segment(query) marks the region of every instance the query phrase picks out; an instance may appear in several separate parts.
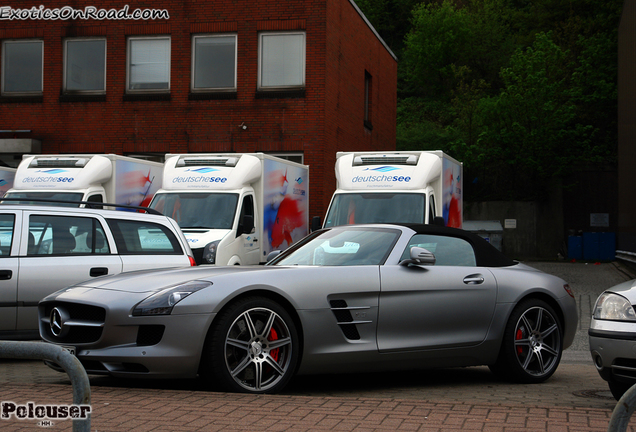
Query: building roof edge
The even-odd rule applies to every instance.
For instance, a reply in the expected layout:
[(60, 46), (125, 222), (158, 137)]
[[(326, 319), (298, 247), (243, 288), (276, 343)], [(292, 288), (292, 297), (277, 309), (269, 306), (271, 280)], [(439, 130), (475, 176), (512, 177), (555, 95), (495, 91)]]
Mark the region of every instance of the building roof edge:
[(371, 30), (386, 49), (393, 58), (397, 61), (397, 57), (392, 51), (376, 30), (361, 10), (353, 0), (348, 0), (357, 12), (362, 18)]

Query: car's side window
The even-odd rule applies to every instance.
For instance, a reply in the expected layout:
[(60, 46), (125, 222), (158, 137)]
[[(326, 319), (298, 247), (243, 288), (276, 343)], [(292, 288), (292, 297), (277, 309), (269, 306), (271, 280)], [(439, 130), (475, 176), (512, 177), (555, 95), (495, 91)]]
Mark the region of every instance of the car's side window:
[(14, 230), (15, 214), (0, 214), (0, 257), (6, 257), (10, 256), (12, 242), (13, 238)]
[(134, 255), (153, 254), (182, 254), (182, 249), (174, 233), (168, 228), (160, 224), (138, 221), (133, 221), (114, 219), (108, 219), (108, 223), (111, 229), (120, 254), (130, 254)]
[(90, 217), (79, 217), (36, 215), (30, 215), (29, 220), (29, 234), (27, 256), (58, 255), (76, 255), (99, 254), (110, 254), (110, 249), (103, 228), (99, 221)]
[(476, 266), (476, 260), (474, 251), (470, 243), (463, 239), (454, 237), (446, 236), (422, 234), (416, 234), (411, 239), (403, 254), (401, 259), (409, 259), (411, 247), (421, 247), (427, 249), (435, 255), (436, 261), (435, 266)]

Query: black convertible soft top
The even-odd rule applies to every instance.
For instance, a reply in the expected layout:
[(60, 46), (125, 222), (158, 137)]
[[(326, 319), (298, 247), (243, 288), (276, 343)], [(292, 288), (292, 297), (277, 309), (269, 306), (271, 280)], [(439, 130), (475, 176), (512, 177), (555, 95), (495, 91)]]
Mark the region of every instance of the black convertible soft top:
[(447, 227), (439, 225), (425, 224), (395, 224), (413, 229), (416, 233), (421, 234), (441, 235), (460, 238), (468, 242), (472, 245), (475, 252), (476, 261), (476, 265), (482, 267), (503, 267), (515, 265), (518, 263), (509, 258), (493, 246), (487, 241), (481, 237), (473, 233), (460, 229)]

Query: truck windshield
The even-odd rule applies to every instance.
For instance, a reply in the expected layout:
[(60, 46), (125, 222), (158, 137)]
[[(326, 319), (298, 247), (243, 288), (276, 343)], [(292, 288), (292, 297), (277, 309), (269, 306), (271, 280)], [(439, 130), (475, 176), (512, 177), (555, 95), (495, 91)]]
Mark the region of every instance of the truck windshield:
[(149, 207), (154, 209), (174, 219), (182, 229), (190, 228), (213, 229), (232, 229), (235, 214), (238, 200), (238, 194), (230, 193), (159, 193), (154, 196)]
[[(4, 204), (23, 204), (44, 205), (66, 207), (79, 207), (79, 204), (56, 202), (52, 202), (56, 200), (61, 201), (72, 201), (81, 202), (84, 193), (78, 192), (75, 193), (71, 192), (12, 192), (6, 194), (4, 198), (21, 199), (18, 201), (5, 201)], [(52, 200), (51, 202), (35, 201), (31, 199), (42, 200)]]
[(374, 223), (425, 223), (425, 195), (413, 193), (344, 193), (335, 195), (325, 221), (325, 227), (337, 226), (351, 224)]

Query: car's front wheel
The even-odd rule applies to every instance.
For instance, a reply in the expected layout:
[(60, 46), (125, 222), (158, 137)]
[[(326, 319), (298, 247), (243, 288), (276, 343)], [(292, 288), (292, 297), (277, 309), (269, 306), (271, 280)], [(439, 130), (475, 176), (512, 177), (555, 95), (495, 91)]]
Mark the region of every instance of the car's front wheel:
[(552, 307), (540, 299), (528, 299), (516, 306), (511, 315), (504, 332), (502, 345), (496, 364), (490, 366), (491, 370), (497, 374), (516, 382), (529, 383), (537, 383), (545, 381), (555, 372), (561, 359), (563, 342), (563, 333), (559, 319)]
[(204, 348), (200, 370), (202, 377), (211, 384), (218, 384), (225, 390), (237, 392), (258, 393), (274, 393), (279, 391), (288, 383), (295, 371), (299, 356), (299, 339), (294, 321), (284, 308), (272, 300), (262, 297), (251, 297), (239, 300), (231, 305), (219, 315)]

